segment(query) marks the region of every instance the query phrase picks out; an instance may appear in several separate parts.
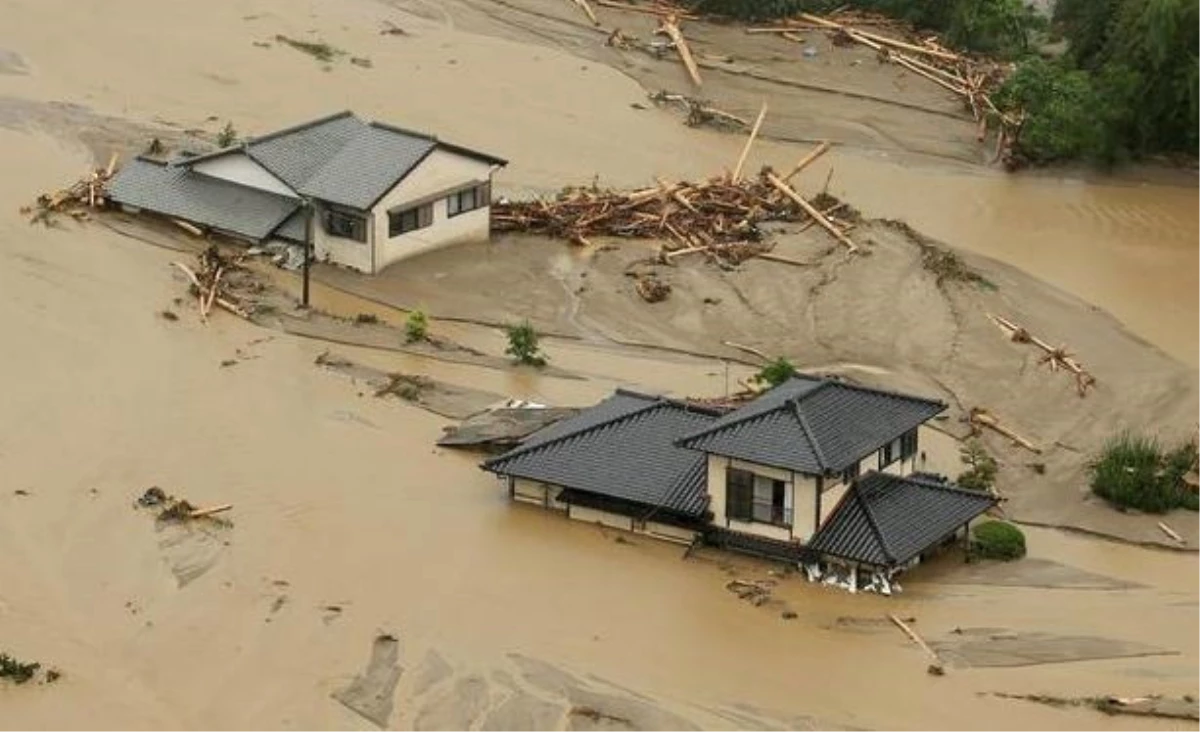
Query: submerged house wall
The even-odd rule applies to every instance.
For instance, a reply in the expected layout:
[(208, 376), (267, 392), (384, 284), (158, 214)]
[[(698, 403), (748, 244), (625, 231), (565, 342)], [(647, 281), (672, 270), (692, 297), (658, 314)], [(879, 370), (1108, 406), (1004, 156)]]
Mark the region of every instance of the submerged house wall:
[[(708, 457), (707, 485), (710, 498), (710, 509), (713, 513), (712, 523), (718, 527), (780, 541), (806, 542), (818, 528), (817, 503), (817, 482), (814, 477), (777, 468), (711, 454)], [(746, 471), (768, 479), (782, 481), (785, 485), (785, 526), (767, 522), (742, 520), (728, 516), (728, 498), (727, 475), (730, 468)]]

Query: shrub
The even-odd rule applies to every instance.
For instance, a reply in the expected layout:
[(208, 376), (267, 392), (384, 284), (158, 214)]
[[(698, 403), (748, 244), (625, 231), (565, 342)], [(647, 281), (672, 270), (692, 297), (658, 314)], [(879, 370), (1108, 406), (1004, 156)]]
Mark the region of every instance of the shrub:
[(509, 344), (506, 350), (507, 354), (512, 356), (518, 363), (540, 367), (545, 365), (547, 359), (540, 351), (538, 334), (527, 320), (521, 323), (508, 326), (507, 333)]
[(957, 477), (956, 483), (965, 489), (992, 494), (998, 468), (997, 463), (987, 452), (981, 443), (975, 439), (969, 439), (960, 449), (961, 461), (969, 467)]
[(1022, 63), (994, 97), (994, 102), (1001, 110), (1014, 112), (1023, 111), (1027, 116), (1020, 128), (1014, 144), (1017, 152), (1034, 164), (1086, 157), (1100, 158), (1105, 139), (1104, 130), (1098, 123), (1099, 104), (1094, 89), (1087, 73), (1071, 69), (1063, 64), (1032, 57)]
[(40, 664), (35, 662), (29, 663), (24, 663), (5, 653), (0, 653), (0, 678), (10, 678), (15, 684), (22, 684), (30, 680), (40, 667)]
[(783, 18), (813, 7), (814, 3), (800, 0), (693, 0), (689, 4), (692, 10), (704, 14), (708, 14), (744, 20), (761, 20)]
[(971, 551), (975, 556), (1006, 561), (1018, 559), (1026, 555), (1025, 538), (1022, 531), (1014, 525), (1002, 521), (988, 520), (975, 527), (972, 532)]
[(1098, 459), (1089, 466), (1092, 491), (1117, 507), (1132, 508), (1151, 513), (1164, 513), (1178, 507), (1196, 510), (1198, 497), (1190, 491), (1184, 481), (1184, 475), (1195, 469), (1197, 462), (1197, 447), (1195, 442), (1185, 443), (1165, 454), (1155, 439), (1145, 436), (1123, 433), (1111, 439), (1102, 450)]
[(238, 134), (231, 122), (227, 122), (226, 124), (218, 134), (217, 141), (218, 146), (222, 148), (231, 146), (238, 141)]
[(428, 340), (428, 319), (424, 312), (418, 309), (410, 312), (407, 317), (405, 324), (405, 328), (406, 342), (411, 343)]
[(781, 356), (767, 363), (754, 377), (757, 382), (774, 387), (780, 385), (797, 374), (796, 367), (786, 358)]

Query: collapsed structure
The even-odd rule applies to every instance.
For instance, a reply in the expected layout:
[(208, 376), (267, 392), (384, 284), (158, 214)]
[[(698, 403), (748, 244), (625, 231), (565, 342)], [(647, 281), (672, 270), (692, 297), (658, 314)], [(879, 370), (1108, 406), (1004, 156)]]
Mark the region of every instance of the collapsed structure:
[(492, 174), (507, 163), (503, 159), (441, 141), (435, 137), (376, 122), (366, 122), (346, 111), (235, 144), (205, 155), (180, 157), (167, 162), (141, 156), (123, 167), (109, 185), (109, 197), (128, 211), (146, 210), (255, 243), (274, 241), (312, 245), (314, 257), (372, 274), (399, 260), (456, 242), (488, 239)]
[(565, 513), (569, 517), (679, 542), (697, 542), (808, 565), (812, 576), (833, 571), (849, 579), (851, 587), (887, 590), (894, 574), (919, 562), (923, 554), (965, 532), (970, 521), (996, 505), (993, 497), (955, 487), (944, 479), (925, 472), (919, 437), (923, 425), (947, 407), (939, 401), (852, 385), (831, 379), (797, 376), (733, 411), (621, 390), (598, 405), (532, 434), (519, 447), (487, 461), (481, 467), (505, 478), (511, 498)]

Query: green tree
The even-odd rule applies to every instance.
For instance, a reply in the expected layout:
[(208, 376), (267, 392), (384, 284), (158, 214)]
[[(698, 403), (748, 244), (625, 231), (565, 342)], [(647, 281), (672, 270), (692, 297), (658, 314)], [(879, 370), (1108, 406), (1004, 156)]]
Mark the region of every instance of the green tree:
[(428, 340), (428, 320), (426, 314), (421, 310), (417, 309), (410, 312), (406, 319), (405, 326), (406, 342), (411, 343)]
[(223, 148), (231, 146), (238, 141), (238, 134), (231, 121), (227, 123), (218, 134), (217, 139), (217, 143), (219, 147)]
[(1031, 162), (1043, 163), (1098, 155), (1103, 146), (1103, 131), (1097, 127), (1097, 99), (1088, 76), (1085, 72), (1071, 69), (1061, 63), (1032, 58), (1019, 65), (1016, 71), (994, 97), (995, 104), (1004, 112), (1026, 115), (1017, 135), (1016, 150)]
[(505, 353), (511, 355), (518, 363), (540, 367), (545, 365), (547, 359), (545, 355), (540, 352), (539, 337), (531, 324), (527, 321), (507, 326), (507, 335), (509, 343)]
[(959, 475), (956, 481), (958, 485), (969, 490), (992, 494), (998, 469), (997, 463), (977, 439), (968, 439), (960, 449), (960, 458), (968, 468)]
[(796, 366), (785, 357), (780, 356), (764, 365), (756, 375), (755, 380), (760, 383), (774, 387), (780, 385), (797, 374)]

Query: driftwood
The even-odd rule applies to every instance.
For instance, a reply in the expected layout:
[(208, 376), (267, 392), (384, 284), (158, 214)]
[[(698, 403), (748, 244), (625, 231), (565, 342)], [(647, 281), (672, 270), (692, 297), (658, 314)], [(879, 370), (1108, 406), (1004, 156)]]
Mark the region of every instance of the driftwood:
[(696, 99), (680, 94), (671, 93), (664, 90), (648, 94), (649, 98), (657, 104), (674, 103), (679, 105), (688, 113), (684, 123), (692, 127), (706, 125), (727, 129), (746, 128), (750, 126), (750, 122), (744, 118), (726, 111), (713, 107), (703, 100)]
[(601, 25), (589, 3), (588, 0), (573, 0), (574, 4), (578, 6), (587, 16), (592, 24), (596, 26)]
[(760, 110), (745, 144), (742, 149), (734, 169), (732, 176), (734, 182), (740, 180), (742, 171), (749, 152), (758, 134), (767, 110), (767, 103), (764, 101), (761, 106)]
[(199, 312), (202, 322), (207, 323), (209, 313), (214, 305), (245, 319), (251, 319), (250, 309), (245, 305), (230, 290), (225, 277), (230, 271), (240, 269), (241, 258), (230, 260), (222, 256), (214, 244), (198, 256), (199, 268), (194, 269), (180, 262), (171, 263), (187, 276), (196, 292)]
[(48, 226), (54, 224), (55, 214), (65, 213), (77, 219), (88, 219), (87, 209), (105, 208), (109, 202), (108, 185), (116, 170), (118, 158), (117, 153), (113, 153), (105, 167), (93, 169), (69, 187), (51, 193), (40, 195), (32, 205), (22, 207), (19, 212), (29, 216), (29, 224), (42, 223)]
[(723, 345), (754, 355), (760, 358), (764, 361), (770, 361), (771, 359), (762, 351), (756, 348), (749, 346), (729, 341), (722, 341)]
[(1186, 544), (1186, 541), (1175, 531), (1163, 522), (1159, 521), (1157, 524), (1158, 528), (1166, 535), (1173, 540), (1182, 544)]
[(1029, 440), (1003, 424), (985, 408), (971, 408), (968, 419), (972, 427), (977, 433), (980, 428), (986, 427), (1010, 439), (1015, 443), (1039, 455), (1043, 451)]
[(764, 176), (777, 189), (803, 209), (813, 219), (836, 239), (852, 252), (856, 252), (858, 248), (856, 244), (814, 207), (806, 201), (786, 183), (779, 179), (774, 173), (767, 171)]
[(698, 87), (703, 85), (697, 64), (678, 25), (678, 18), (674, 13), (661, 18), (659, 27), (654, 33), (665, 35), (670, 38), (693, 83)]
[(187, 516), (190, 519), (195, 519), (204, 517), (227, 511), (233, 508), (233, 504), (224, 504), (220, 505), (202, 509), (198, 509), (190, 511)]
[(1052, 372), (1062, 369), (1074, 375), (1076, 382), (1076, 387), (1080, 397), (1085, 397), (1089, 388), (1095, 386), (1096, 380), (1067, 350), (1065, 346), (1054, 347), (1017, 324), (1001, 316), (989, 315), (990, 319), (1015, 343), (1030, 343), (1042, 351), (1044, 355), (1038, 362), (1048, 364)]
[(802, 158), (782, 180), (786, 183), (790, 183), (791, 179), (797, 175), (814, 162), (830, 149), (831, 143), (827, 141), (823, 141), (817, 147)]
[(932, 659), (934, 663), (929, 668), (929, 673), (933, 675), (944, 675), (944, 668), (941, 660), (937, 653), (906, 623), (900, 618), (894, 614), (888, 614), (889, 619), (899, 628), (915, 643), (925, 651)]

